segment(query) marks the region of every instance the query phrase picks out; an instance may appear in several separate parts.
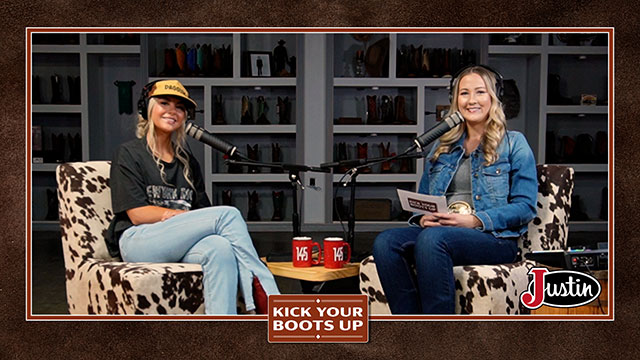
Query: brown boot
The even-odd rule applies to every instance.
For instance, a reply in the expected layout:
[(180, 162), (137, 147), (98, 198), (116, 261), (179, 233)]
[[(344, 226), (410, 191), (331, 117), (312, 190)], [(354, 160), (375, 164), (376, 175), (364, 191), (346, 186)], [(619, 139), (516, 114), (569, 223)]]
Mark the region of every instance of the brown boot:
[(406, 105), (405, 96), (396, 96), (395, 101), (395, 109), (396, 111), (394, 124), (410, 125), (414, 125), (417, 123), (406, 116), (406, 108), (405, 110)]
[(367, 124), (370, 125), (377, 125), (382, 124), (382, 122), (379, 116), (378, 117), (377, 105), (377, 98), (375, 95), (371, 96), (367, 95)]
[[(367, 152), (368, 154), (368, 143), (362, 143), (364, 144), (357, 143), (357, 151), (358, 159), (367, 159), (368, 157)], [(371, 173), (372, 171), (370, 167), (366, 166), (366, 167), (360, 169), (361, 173), (366, 174)]]

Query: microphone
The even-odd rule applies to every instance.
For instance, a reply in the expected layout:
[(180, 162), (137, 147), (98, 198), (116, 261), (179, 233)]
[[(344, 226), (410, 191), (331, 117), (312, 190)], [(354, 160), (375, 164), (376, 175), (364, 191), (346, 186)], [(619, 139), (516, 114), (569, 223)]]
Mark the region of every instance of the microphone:
[(458, 110), (456, 112), (445, 118), (439, 123), (418, 137), (414, 140), (414, 144), (407, 149), (405, 153), (412, 151), (417, 148), (419, 148), (421, 152), (427, 144), (428, 145), (450, 130), (464, 122), (465, 120), (462, 116)]
[(185, 132), (190, 136), (203, 143), (208, 145), (221, 152), (229, 156), (229, 157), (233, 157), (237, 152), (237, 147), (221, 139), (207, 131), (201, 127), (190, 122), (185, 126)]

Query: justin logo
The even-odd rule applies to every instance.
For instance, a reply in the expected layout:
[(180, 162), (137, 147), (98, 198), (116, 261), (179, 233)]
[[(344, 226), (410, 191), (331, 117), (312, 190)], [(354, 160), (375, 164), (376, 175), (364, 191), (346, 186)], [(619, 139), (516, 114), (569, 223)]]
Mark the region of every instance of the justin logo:
[(343, 261), (343, 248), (341, 247), (336, 247), (338, 248), (333, 248), (334, 256), (334, 260), (337, 261)]
[(530, 309), (536, 309), (543, 305), (564, 308), (581, 306), (595, 300), (599, 295), (601, 291), (601, 287), (598, 281), (594, 277), (580, 272), (564, 270), (550, 272), (547, 268), (539, 268), (535, 267), (529, 270), (528, 274), (533, 276), (533, 280), (529, 283), (528, 290), (523, 292), (520, 296), (520, 300), (523, 305)]
[(301, 261), (307, 261), (308, 259), (308, 252), (306, 247), (298, 247), (296, 250), (296, 260)]

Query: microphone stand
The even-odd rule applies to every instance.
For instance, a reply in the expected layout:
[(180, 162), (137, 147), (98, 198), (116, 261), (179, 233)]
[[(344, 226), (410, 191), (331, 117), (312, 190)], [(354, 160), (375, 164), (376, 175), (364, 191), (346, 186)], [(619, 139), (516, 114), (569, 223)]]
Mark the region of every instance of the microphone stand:
[[(305, 165), (280, 163), (268, 163), (258, 162), (250, 160), (246, 161), (240, 161), (233, 159), (225, 159), (226, 164), (244, 165), (265, 168), (275, 168), (280, 169), (289, 173), (289, 177), (292, 187), (292, 199), (293, 203), (292, 212), (292, 229), (293, 237), (298, 237), (301, 233), (301, 225), (298, 207), (297, 192), (299, 186), (301, 190), (306, 189), (300, 180), (299, 172), (330, 172), (330, 169), (326, 169), (317, 167), (313, 167)], [(267, 256), (267, 261), (291, 261), (292, 257), (291, 251), (283, 254), (278, 254), (272, 253)]]
[[(323, 165), (328, 168), (338, 168), (342, 166), (353, 166), (354, 163), (359, 164), (352, 168), (345, 173), (345, 176), (350, 176), (348, 183), (350, 188), (349, 211), (347, 223), (347, 241), (352, 251), (351, 262), (359, 262), (370, 255), (369, 253), (357, 253), (354, 248), (355, 242), (355, 200), (357, 177), (359, 174), (359, 170), (365, 167), (388, 161), (392, 161), (397, 159), (412, 158), (421, 158), (426, 155), (422, 152), (418, 152), (409, 154), (410, 149), (407, 149), (403, 154), (386, 157), (352, 160), (344, 160), (336, 163), (324, 164)], [(347, 182), (343, 185), (346, 186)]]

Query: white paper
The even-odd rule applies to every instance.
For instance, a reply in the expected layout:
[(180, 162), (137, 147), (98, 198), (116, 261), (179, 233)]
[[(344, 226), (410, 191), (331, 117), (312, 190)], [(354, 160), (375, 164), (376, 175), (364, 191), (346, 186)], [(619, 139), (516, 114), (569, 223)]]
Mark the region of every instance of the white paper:
[(403, 210), (415, 213), (424, 214), (430, 214), (435, 212), (444, 213), (448, 212), (447, 202), (445, 196), (434, 196), (416, 193), (400, 189), (397, 189), (398, 196), (401, 202)]

